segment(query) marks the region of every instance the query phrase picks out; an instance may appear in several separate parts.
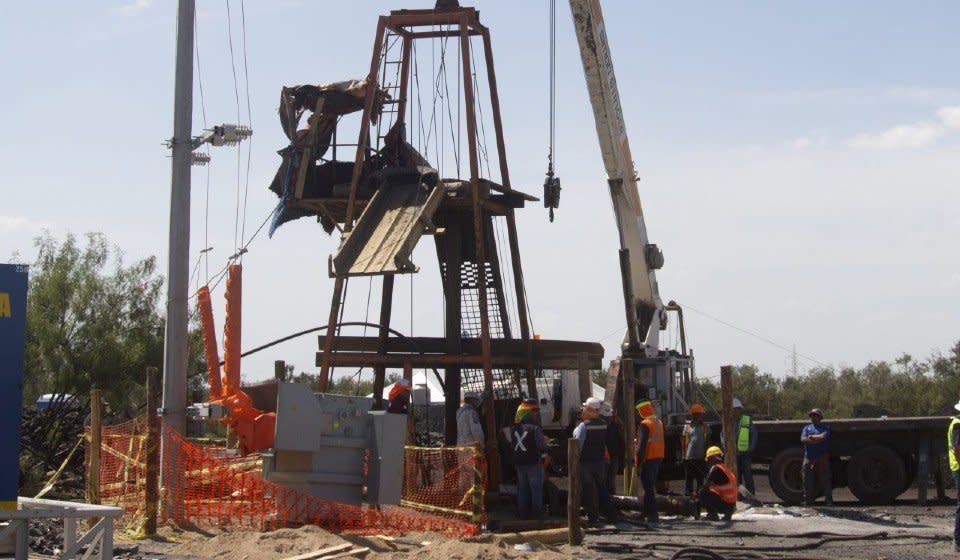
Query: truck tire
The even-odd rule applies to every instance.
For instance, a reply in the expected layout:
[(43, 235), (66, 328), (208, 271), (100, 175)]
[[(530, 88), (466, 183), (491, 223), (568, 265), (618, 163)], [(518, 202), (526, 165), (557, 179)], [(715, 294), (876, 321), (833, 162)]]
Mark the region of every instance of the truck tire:
[(851, 491), (862, 503), (871, 505), (890, 504), (904, 491), (907, 475), (903, 459), (890, 448), (880, 445), (871, 445), (855, 452), (851, 457), (847, 467), (847, 483)]
[(803, 487), (801, 475), (803, 452), (801, 448), (789, 448), (782, 451), (775, 456), (770, 466), (769, 473), (769, 482), (774, 493), (787, 505), (801, 504), (803, 497)]

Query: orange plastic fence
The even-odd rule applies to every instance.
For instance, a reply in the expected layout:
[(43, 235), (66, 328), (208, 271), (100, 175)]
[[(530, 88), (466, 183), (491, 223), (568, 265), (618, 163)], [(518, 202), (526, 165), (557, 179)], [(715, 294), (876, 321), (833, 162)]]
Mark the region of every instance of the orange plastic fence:
[(479, 532), (479, 525), (460, 519), (394, 506), (372, 507), (328, 501), (263, 479), (261, 472), (244, 464), (247, 459), (227, 460), (208, 449), (186, 441), (177, 434), (167, 433), (177, 449), (165, 459), (168, 472), (182, 473), (181, 483), (170, 501), (183, 509), (177, 512), (183, 521), (200, 526), (236, 526), (258, 528), (270, 528), (306, 524), (318, 525), (332, 531), (366, 534), (399, 533), (414, 531), (433, 531), (455, 536), (473, 535)]
[(423, 510), (462, 517), (476, 523), (482, 523), (487, 519), (484, 505), (485, 483), (485, 467), (480, 449), (472, 447), (449, 447), (439, 448), (406, 446), (404, 452), (404, 476), (402, 494), (402, 505)]
[[(162, 499), (162, 519), (202, 527), (234, 527), (262, 529), (314, 524), (335, 532), (359, 534), (396, 534), (417, 531), (433, 531), (457, 538), (480, 533), (480, 520), (486, 517), (482, 507), (483, 481), (475, 466), (482, 463), (471, 448), (407, 448), (405, 459), (416, 463), (405, 470), (404, 503), (417, 508), (398, 506), (373, 507), (329, 501), (265, 480), (262, 473), (262, 458), (258, 455), (236, 456), (222, 447), (200, 445), (167, 430), (171, 451), (164, 456), (163, 471), (167, 473)], [(118, 526), (131, 530), (139, 526), (143, 519), (146, 452), (146, 418), (142, 417), (125, 423), (103, 428), (101, 490), (102, 503), (120, 506), (125, 510)]]
[(117, 523), (122, 527), (131, 529), (141, 521), (144, 514), (145, 469), (147, 457), (147, 418), (145, 415), (120, 424), (102, 427), (100, 490), (101, 503), (121, 507), (124, 513)]

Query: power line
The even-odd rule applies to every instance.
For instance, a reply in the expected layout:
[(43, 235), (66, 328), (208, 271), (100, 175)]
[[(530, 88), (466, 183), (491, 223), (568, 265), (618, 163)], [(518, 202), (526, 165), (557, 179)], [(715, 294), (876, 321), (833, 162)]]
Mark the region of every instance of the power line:
[[(241, 30), (244, 77), (244, 83), (246, 98), (246, 105), (248, 117), (247, 122), (247, 126), (252, 129), (252, 113), (250, 96), (249, 75), (247, 49), (247, 37), (245, 19), (245, 7), (244, 0), (241, 0)], [(247, 207), (250, 179), (252, 152), (252, 136), (247, 138), (247, 157), (244, 190), (240, 240), (245, 237), (245, 231)]]
[(829, 365), (821, 361), (806, 355), (796, 352), (794, 348), (787, 347), (761, 335), (728, 322), (697, 309), (685, 303), (678, 303), (683, 309), (687, 309), (714, 321), (771, 345), (792, 354), (814, 363), (822, 367), (830, 367)]
[[(228, 42), (231, 61), (231, 65), (238, 123), (241, 121), (239, 88), (238, 81), (235, 58), (232, 30), (232, 19), (230, 5), (230, 0), (225, 0), (227, 17), (227, 22)], [(241, 148), (238, 143), (237, 148), (237, 169), (235, 217), (234, 240), (234, 247), (238, 246), (238, 239), (243, 240), (239, 235), (240, 210), (241, 170), (242, 153)]]

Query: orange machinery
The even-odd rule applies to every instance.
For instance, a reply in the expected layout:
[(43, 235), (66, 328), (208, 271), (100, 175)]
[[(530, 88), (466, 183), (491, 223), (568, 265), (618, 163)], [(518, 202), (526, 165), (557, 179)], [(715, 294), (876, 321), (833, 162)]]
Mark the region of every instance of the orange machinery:
[(209, 288), (205, 286), (198, 291), (198, 305), (207, 367), (210, 401), (222, 405), (226, 413), (225, 423), (237, 434), (241, 453), (246, 454), (273, 447), (275, 423), (275, 413), (262, 411), (254, 407), (250, 396), (240, 388), (241, 338), (242, 265), (230, 265), (225, 292), (226, 306), (226, 317), (224, 333), (224, 361), (223, 376), (221, 381), (219, 357)]

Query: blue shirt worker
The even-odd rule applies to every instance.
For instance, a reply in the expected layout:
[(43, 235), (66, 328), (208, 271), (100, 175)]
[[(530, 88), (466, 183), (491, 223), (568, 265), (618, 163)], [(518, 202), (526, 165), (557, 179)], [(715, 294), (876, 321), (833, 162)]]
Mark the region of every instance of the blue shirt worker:
[(547, 452), (547, 448), (539, 416), (539, 405), (535, 399), (525, 399), (519, 406), (515, 414), (515, 422), (511, 429), (511, 440), (513, 459), (517, 476), (518, 496), (518, 514), (521, 519), (543, 519), (543, 493), (544, 479), (543, 460)]
[[(737, 455), (737, 477), (751, 495), (755, 494), (755, 487), (752, 475), (752, 454), (756, 448), (758, 440), (758, 433), (750, 415), (743, 414), (743, 404), (738, 398), (734, 398), (732, 405), (735, 418), (733, 426), (734, 442)], [(728, 449), (727, 442), (722, 441), (724, 448)]]
[(951, 420), (949, 426), (947, 434), (947, 440), (949, 464), (958, 492), (957, 505), (955, 515), (955, 526), (954, 535), (955, 551), (960, 552), (960, 427), (960, 401), (953, 406), (957, 412)]
[(816, 488), (817, 481), (821, 484), (825, 498), (824, 505), (832, 506), (832, 481), (829, 450), (830, 427), (822, 422), (823, 414), (820, 409), (814, 408), (807, 414), (812, 422), (803, 428), (800, 438), (804, 448), (804, 457), (802, 465), (803, 495), (803, 505), (808, 506), (813, 505), (817, 495)]
[(603, 402), (599, 398), (591, 397), (584, 402), (581, 417), (583, 421), (575, 428), (572, 436), (578, 440), (580, 451), (580, 461), (581, 505), (586, 511), (590, 523), (594, 525), (599, 522), (599, 516), (601, 509), (608, 518), (615, 518), (609, 494), (605, 483), (607, 450), (606, 445), (607, 424), (599, 418)]

